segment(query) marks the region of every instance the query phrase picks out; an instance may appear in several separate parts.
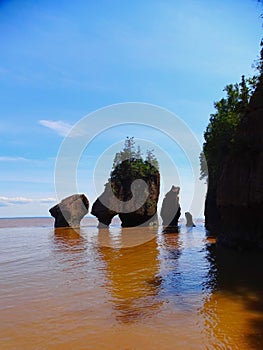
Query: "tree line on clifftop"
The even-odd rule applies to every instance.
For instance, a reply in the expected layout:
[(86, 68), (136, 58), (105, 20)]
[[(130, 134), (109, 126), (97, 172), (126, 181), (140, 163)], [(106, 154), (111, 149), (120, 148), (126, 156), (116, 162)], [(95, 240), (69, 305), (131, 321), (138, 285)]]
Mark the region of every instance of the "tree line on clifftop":
[(203, 149), (200, 155), (200, 179), (206, 180), (208, 187), (205, 207), (206, 227), (210, 230), (217, 230), (218, 224), (220, 220), (216, 202), (217, 198), (218, 185), (226, 155), (231, 155), (240, 154), (240, 151), (249, 146), (248, 141), (238, 137), (238, 131), (244, 116), (248, 113), (250, 100), (260, 83), (262, 83), (263, 71), (263, 39), (261, 45), (260, 57), (255, 62), (253, 66), (256, 70), (256, 74), (254, 76), (247, 78), (243, 75), (241, 79), (240, 83), (230, 84), (225, 87), (226, 96), (220, 100), (214, 103), (215, 111), (210, 117), (209, 123), (204, 133), (204, 140)]
[(252, 77), (246, 78), (242, 75), (240, 83), (230, 84), (223, 89), (226, 93), (226, 97), (214, 103), (215, 111), (210, 117), (209, 123), (204, 133), (204, 139), (203, 150), (200, 156), (200, 179), (208, 180), (208, 173), (209, 175), (209, 185), (216, 185), (216, 181), (221, 168), (222, 162), (226, 154), (234, 150), (237, 145), (235, 136), (239, 124), (248, 107), (250, 99), (255, 91), (263, 71), (263, 41), (262, 39), (260, 57), (253, 66), (257, 69), (258, 73)]

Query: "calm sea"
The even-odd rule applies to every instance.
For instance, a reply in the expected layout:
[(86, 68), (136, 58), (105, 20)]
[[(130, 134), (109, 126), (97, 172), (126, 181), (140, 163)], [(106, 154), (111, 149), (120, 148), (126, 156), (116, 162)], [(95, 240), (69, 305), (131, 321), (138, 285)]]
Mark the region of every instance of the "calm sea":
[(23, 218), (19, 219), (0, 219), (0, 350), (74, 349), (111, 350), (238, 349), (263, 349), (263, 290), (262, 255), (253, 254), (216, 248), (215, 239), (207, 239), (202, 221), (198, 221), (196, 227), (187, 229), (182, 221), (179, 233), (162, 233), (161, 227), (121, 229), (117, 220), (110, 229), (97, 230), (97, 220), (90, 218), (84, 219), (80, 230), (64, 229), (53, 230), (53, 220), (48, 218)]

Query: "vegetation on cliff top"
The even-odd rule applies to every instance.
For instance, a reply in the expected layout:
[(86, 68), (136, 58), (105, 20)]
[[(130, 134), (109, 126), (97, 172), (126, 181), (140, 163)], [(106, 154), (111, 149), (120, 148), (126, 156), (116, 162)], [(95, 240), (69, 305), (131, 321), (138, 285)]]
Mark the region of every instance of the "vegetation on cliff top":
[(112, 182), (120, 182), (129, 178), (132, 179), (144, 178), (150, 177), (159, 173), (159, 165), (157, 159), (154, 154), (152, 150), (147, 150), (145, 160), (143, 159), (143, 155), (139, 146), (135, 149), (135, 142), (133, 137), (127, 137), (125, 141), (124, 147), (122, 151), (116, 153), (113, 163), (113, 168), (109, 180)]
[(258, 75), (256, 75), (251, 78), (245, 78), (243, 75), (240, 83), (232, 84), (227, 85), (224, 89), (227, 96), (214, 103), (215, 113), (211, 114), (210, 117), (209, 123), (204, 134), (205, 141), (203, 145), (203, 151), (200, 156), (200, 163), (201, 167), (200, 174), (200, 178), (208, 180), (208, 173), (209, 175), (209, 183), (212, 187), (216, 185), (217, 180), (220, 174), (222, 163), (226, 154), (236, 147), (236, 134), (237, 128), (241, 120), (247, 109), (250, 99), (253, 94), (258, 83), (261, 78), (263, 71), (263, 39), (261, 42), (261, 48), (260, 57), (253, 66), (258, 70)]
[[(209, 176), (209, 181), (214, 180), (221, 168), (224, 157), (234, 146), (237, 127), (248, 106), (251, 97), (255, 89), (258, 77), (246, 78), (242, 75), (241, 83), (230, 84), (225, 87), (224, 91), (226, 91), (226, 97), (214, 103), (216, 111), (215, 113), (211, 114), (209, 123), (204, 134), (205, 141), (203, 145), (203, 151), (200, 156), (201, 166), (201, 179), (206, 179), (208, 175), (207, 170), (208, 168)], [(206, 168), (205, 160), (207, 164)]]

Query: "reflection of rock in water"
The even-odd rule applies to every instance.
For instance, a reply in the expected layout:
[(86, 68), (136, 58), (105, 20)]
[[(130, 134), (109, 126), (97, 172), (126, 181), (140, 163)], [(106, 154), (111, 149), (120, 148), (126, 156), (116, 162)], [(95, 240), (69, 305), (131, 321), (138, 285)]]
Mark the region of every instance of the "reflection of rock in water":
[(210, 291), (199, 314), (203, 318), (205, 334), (211, 339), (211, 344), (221, 349), (220, 344), (238, 344), (236, 349), (241, 350), (251, 349), (258, 350), (262, 350), (263, 338), (262, 330), (263, 328), (263, 300), (262, 302), (263, 288), (262, 284), (263, 276), (263, 258), (262, 254), (243, 253), (218, 247), (214, 244), (207, 244), (207, 259), (211, 266), (204, 287)]
[(170, 234), (170, 233), (174, 234), (178, 233), (177, 234), (181, 231), (180, 230), (179, 226), (167, 226), (163, 228), (162, 232), (166, 234)]
[(57, 271), (57, 277), (58, 277), (56, 282), (58, 285), (62, 285), (62, 291), (65, 284), (67, 287), (74, 288), (78, 293), (83, 288), (87, 289), (87, 285), (91, 283), (89, 273), (87, 266), (87, 243), (86, 238), (82, 236), (81, 229), (63, 228), (59, 228), (54, 230), (53, 243), (53, 257), (56, 262), (55, 268)]
[(160, 243), (161, 247), (160, 254), (160, 258), (162, 261), (162, 274), (161, 272), (162, 280), (161, 290), (162, 292), (162, 296), (166, 295), (170, 295), (174, 296), (174, 295), (182, 292), (182, 286), (181, 275), (178, 271), (178, 262), (181, 255), (181, 243), (179, 239), (180, 235), (177, 233), (171, 233), (167, 234), (162, 234)]
[(207, 238), (206, 241), (206, 258), (209, 264), (209, 267), (207, 275), (203, 283), (203, 288), (208, 291), (210, 292), (214, 292), (217, 288), (218, 283), (217, 282), (217, 273), (216, 252), (216, 240), (213, 238)]
[(162, 238), (162, 245), (166, 254), (167, 254), (170, 256), (171, 254), (177, 258), (179, 258), (179, 257), (181, 253), (181, 246), (179, 240), (179, 234), (177, 233), (172, 233), (174, 234), (164, 235)]
[(161, 281), (158, 276), (159, 270), (158, 252), (156, 238), (152, 240), (140, 245), (128, 248), (116, 249), (109, 247), (99, 247), (99, 253), (106, 265), (107, 277), (109, 282), (107, 286), (110, 291), (114, 305), (114, 308), (117, 312), (116, 319), (122, 322), (132, 322), (142, 318), (150, 316), (157, 311), (160, 306), (160, 302), (155, 297), (158, 293), (158, 289)]
[(82, 237), (80, 233), (80, 229), (75, 229), (68, 227), (64, 228), (55, 228), (54, 231), (54, 242), (58, 251), (67, 251), (69, 250), (73, 252), (79, 252), (85, 250), (86, 250), (86, 240)]

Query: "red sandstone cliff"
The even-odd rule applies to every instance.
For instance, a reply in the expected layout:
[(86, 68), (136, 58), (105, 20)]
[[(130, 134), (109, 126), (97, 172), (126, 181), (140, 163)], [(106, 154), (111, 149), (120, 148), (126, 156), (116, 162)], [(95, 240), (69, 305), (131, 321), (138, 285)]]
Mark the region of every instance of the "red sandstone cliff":
[(230, 246), (247, 246), (263, 248), (263, 145), (263, 78), (261, 75), (261, 79), (251, 99), (248, 110), (244, 116), (239, 126), (236, 145), (234, 150), (226, 157), (219, 180), (216, 199), (217, 205), (220, 213), (221, 229), (218, 235), (218, 241)]

